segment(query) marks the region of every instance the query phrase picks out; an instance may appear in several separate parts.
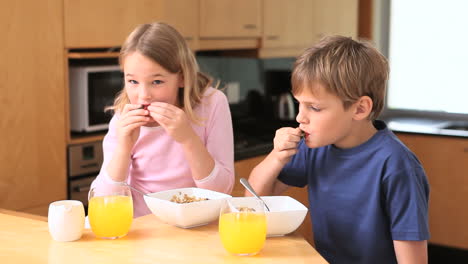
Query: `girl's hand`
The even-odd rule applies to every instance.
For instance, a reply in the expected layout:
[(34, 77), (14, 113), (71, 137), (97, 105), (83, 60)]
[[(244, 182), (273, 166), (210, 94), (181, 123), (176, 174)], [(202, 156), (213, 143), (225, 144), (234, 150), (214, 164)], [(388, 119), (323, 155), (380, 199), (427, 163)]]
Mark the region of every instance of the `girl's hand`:
[(275, 156), (281, 163), (285, 164), (290, 161), (291, 157), (297, 153), (297, 148), (300, 141), (302, 132), (299, 128), (284, 127), (277, 130), (275, 135), (274, 142), (274, 147), (273, 152)]
[(162, 126), (171, 137), (176, 141), (181, 144), (188, 142), (196, 135), (192, 128), (188, 119), (184, 111), (176, 106), (167, 103), (159, 102), (153, 102), (148, 108), (151, 117)]
[(142, 109), (140, 104), (126, 104), (122, 112), (121, 112), (119, 120), (117, 124), (117, 134), (119, 145), (125, 148), (126, 151), (130, 151), (133, 147), (139, 137), (140, 127), (148, 123), (151, 119), (148, 115), (150, 111)]

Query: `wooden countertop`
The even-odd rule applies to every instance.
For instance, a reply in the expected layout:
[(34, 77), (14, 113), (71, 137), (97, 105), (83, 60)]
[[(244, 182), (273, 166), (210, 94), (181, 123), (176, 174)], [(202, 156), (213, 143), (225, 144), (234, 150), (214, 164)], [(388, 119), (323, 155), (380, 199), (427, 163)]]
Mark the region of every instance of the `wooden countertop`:
[(96, 239), (91, 231), (86, 229), (81, 239), (73, 242), (56, 242), (49, 236), (47, 218), (29, 215), (0, 209), (0, 258), (3, 263), (46, 263), (50, 264), (61, 263), (79, 264), (96, 263), (235, 263), (328, 263), (301, 237), (296, 235), (268, 238), (263, 249), (258, 255), (251, 257), (241, 257), (229, 255), (223, 248), (219, 238), (216, 222), (205, 226), (188, 229), (183, 229), (165, 224), (153, 215), (149, 215), (135, 219), (127, 236), (116, 240), (106, 240)]

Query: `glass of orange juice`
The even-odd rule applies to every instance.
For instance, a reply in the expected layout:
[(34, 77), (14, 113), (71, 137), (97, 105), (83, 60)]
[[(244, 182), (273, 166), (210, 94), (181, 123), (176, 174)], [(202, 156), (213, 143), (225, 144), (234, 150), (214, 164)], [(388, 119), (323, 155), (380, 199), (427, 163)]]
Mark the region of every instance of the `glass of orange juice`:
[(122, 237), (126, 235), (130, 229), (133, 218), (133, 203), (130, 188), (125, 184), (121, 184), (117, 185), (103, 186), (91, 189), (89, 194), (88, 215), (90, 225), (92, 230), (97, 238), (114, 239)]
[(265, 207), (263, 202), (253, 197), (234, 197), (226, 200), (220, 210), (219, 227), (219, 232), (222, 244), (227, 251), (233, 255), (248, 256), (255, 255), (263, 248), (266, 237), (267, 226), (265, 212)]

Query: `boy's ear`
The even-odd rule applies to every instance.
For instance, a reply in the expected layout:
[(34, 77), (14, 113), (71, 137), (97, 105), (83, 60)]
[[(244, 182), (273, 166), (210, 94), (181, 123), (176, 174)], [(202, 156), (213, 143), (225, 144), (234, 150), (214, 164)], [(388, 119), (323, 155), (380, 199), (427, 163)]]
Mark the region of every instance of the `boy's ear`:
[(357, 120), (362, 120), (367, 119), (371, 112), (373, 107), (373, 103), (372, 99), (368, 96), (362, 96), (355, 104), (355, 108), (354, 119)]

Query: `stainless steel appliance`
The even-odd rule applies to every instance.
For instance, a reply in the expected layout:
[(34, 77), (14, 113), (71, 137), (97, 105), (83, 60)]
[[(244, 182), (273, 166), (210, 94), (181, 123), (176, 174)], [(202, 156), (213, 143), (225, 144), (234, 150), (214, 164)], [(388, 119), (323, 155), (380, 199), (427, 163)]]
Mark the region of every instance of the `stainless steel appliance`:
[(86, 208), (87, 207), (88, 197), (88, 193), (90, 189), (90, 184), (98, 174), (102, 165), (103, 160), (102, 141), (97, 141), (95, 142), (72, 145), (68, 147), (68, 198), (70, 199), (82, 201)]
[(270, 104), (269, 109), (271, 107), (272, 115), (275, 119), (283, 121), (294, 121), (298, 112), (298, 104), (294, 102), (293, 98), (291, 94), (291, 70), (269, 70), (265, 72), (265, 95), (266, 99)]
[(278, 105), (278, 118), (281, 120), (295, 120), (296, 114), (293, 98), (291, 94), (287, 93), (284, 93), (279, 96)]
[(111, 118), (111, 114), (104, 111), (105, 107), (112, 105), (116, 95), (123, 87), (123, 74), (118, 65), (102, 65), (94, 66), (81, 65), (70, 67), (70, 127), (72, 132), (90, 132), (104, 130), (108, 129), (108, 124)]

